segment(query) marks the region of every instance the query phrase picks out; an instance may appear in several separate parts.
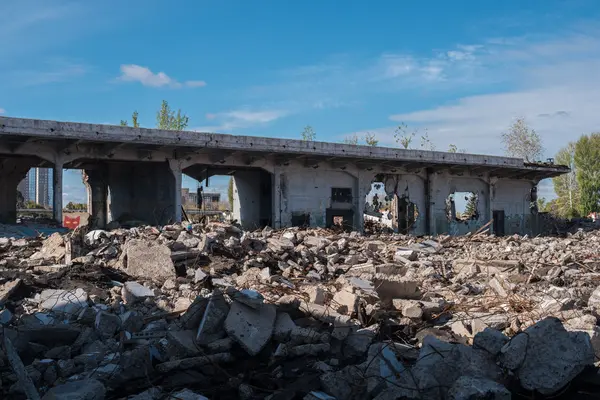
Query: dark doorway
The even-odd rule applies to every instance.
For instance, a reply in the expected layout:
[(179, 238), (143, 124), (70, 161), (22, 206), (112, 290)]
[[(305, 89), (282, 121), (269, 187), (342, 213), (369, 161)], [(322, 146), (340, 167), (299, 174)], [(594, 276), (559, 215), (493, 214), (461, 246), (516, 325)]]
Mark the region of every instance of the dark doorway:
[(416, 220), (418, 216), (418, 210), (415, 204), (411, 202), (408, 198), (404, 196), (400, 197), (396, 196), (395, 198), (396, 202), (397, 210), (396, 209), (397, 215), (398, 229), (399, 233), (408, 234), (415, 224)]
[(505, 215), (504, 210), (493, 210), (493, 226), (494, 234), (497, 236), (504, 236), (505, 232), (505, 224), (504, 226), (505, 219), (504, 221)]
[(345, 230), (350, 231), (353, 229), (353, 222), (354, 214), (353, 210), (349, 209), (337, 209), (327, 208), (326, 211), (326, 226), (329, 228), (337, 226), (341, 227)]

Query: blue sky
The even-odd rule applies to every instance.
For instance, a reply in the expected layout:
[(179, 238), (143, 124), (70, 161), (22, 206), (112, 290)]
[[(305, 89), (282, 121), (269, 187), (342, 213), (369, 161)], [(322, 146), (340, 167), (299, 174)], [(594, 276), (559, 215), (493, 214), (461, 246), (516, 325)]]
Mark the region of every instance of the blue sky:
[[(353, 1), (178, 1), (128, 0), (126, 8), (121, 1), (20, 0), (0, 2), (0, 113), (9, 116), (116, 124), (137, 109), (142, 126), (154, 127), (156, 112), (163, 98), (189, 115), (192, 130), (297, 138), (305, 125), (312, 125), (319, 140), (341, 141), (350, 134), (374, 133), (383, 145), (395, 145), (393, 131), (400, 122), (426, 130), (439, 151), (447, 149), (450, 142), (473, 153), (503, 154), (499, 136), (516, 116), (523, 116), (542, 136), (547, 156), (553, 156), (560, 147), (583, 133), (600, 130), (597, 114), (600, 99), (600, 8), (596, 0), (480, 1), (377, 2)], [(65, 201), (83, 201), (84, 192), (79, 173), (66, 173)], [(541, 185), (542, 196), (551, 197), (551, 185)]]

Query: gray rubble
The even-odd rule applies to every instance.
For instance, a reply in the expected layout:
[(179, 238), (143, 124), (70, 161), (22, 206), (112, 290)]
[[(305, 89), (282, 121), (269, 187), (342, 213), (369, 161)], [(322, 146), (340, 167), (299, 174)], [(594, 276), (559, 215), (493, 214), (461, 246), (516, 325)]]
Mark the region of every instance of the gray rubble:
[(562, 237), (495, 237), (482, 234), (417, 238), (394, 234), (363, 235), (322, 229), (261, 230), (247, 233), (232, 224), (212, 223), (90, 231), (84, 225), (69, 233), (30, 239), (3, 239), (0, 243), (0, 321), (2, 336), (0, 355), (0, 398), (83, 399), (376, 399), (509, 399), (518, 396), (569, 398), (600, 387), (598, 368), (600, 349), (600, 232), (578, 232)]

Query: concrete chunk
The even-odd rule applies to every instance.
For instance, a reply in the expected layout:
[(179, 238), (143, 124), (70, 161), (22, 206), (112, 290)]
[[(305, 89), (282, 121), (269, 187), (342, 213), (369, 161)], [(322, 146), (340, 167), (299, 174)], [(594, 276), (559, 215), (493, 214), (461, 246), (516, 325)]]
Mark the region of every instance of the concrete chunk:
[(210, 298), (206, 309), (200, 323), (199, 327), (197, 331), (196, 340), (197, 344), (207, 344), (215, 340), (222, 338), (223, 334), (222, 325), (229, 312), (229, 306), (225, 300), (223, 293), (219, 289), (215, 289)]
[(225, 321), (225, 330), (229, 336), (237, 342), (252, 356), (257, 355), (263, 348), (270, 339), (272, 334), (276, 317), (276, 309), (273, 305), (265, 304), (258, 309), (254, 309), (244, 304), (234, 301)]
[(51, 259), (56, 263), (65, 257), (65, 252), (64, 241), (60, 233), (55, 232), (46, 239), (43, 243), (41, 250), (32, 255), (31, 258), (32, 260), (41, 259)]
[(19, 286), (22, 281), (21, 279), (17, 279), (12, 281), (7, 282), (2, 285), (0, 285), (0, 306), (1, 306), (7, 301), (10, 296), (16, 289)]
[(176, 279), (176, 275), (173, 262), (171, 258), (171, 250), (165, 245), (157, 244), (143, 240), (133, 239), (126, 244), (127, 265), (126, 270), (130, 275), (158, 281), (163, 281), (170, 278)]
[(588, 366), (594, 364), (595, 358), (589, 335), (583, 332), (568, 332), (557, 318), (549, 317), (528, 328), (502, 348), (500, 359), (501, 364), (507, 368), (515, 370), (521, 384), (527, 390), (535, 390), (544, 395), (554, 394), (565, 386)]
[(141, 301), (145, 300), (147, 298), (155, 296), (154, 290), (146, 287), (137, 282), (133, 281), (128, 281), (130, 282), (125, 282), (121, 292), (125, 304), (132, 304)]
[(66, 290), (60, 290), (48, 289), (43, 291), (40, 295), (40, 307), (45, 310), (54, 312), (60, 314), (64, 314), (75, 317), (80, 313), (82, 309), (88, 307), (87, 301), (88, 297), (87, 293), (82, 289), (78, 288), (72, 291)]
[(494, 400), (511, 400), (511, 394), (505, 387), (500, 384), (488, 379), (465, 376), (458, 379), (450, 389), (448, 393), (448, 400), (475, 400), (479, 399)]
[(53, 387), (45, 394), (42, 400), (104, 400), (106, 395), (106, 390), (103, 384), (99, 381), (95, 379), (84, 379), (82, 380), (74, 381)]
[(341, 290), (334, 295), (332, 302), (332, 307), (337, 311), (342, 314), (351, 315), (355, 310), (359, 297), (355, 294), (351, 292), (345, 290)]

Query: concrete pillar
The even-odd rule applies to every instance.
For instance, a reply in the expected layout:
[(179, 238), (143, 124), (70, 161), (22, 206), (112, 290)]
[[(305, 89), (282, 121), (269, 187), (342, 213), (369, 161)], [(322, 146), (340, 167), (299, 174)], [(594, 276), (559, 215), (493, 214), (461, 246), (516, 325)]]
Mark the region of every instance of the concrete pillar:
[(61, 227), (63, 223), (63, 162), (61, 159), (57, 159), (54, 164), (53, 169), (53, 216), (56, 221)]
[(174, 216), (175, 222), (182, 222), (182, 201), (181, 197), (182, 181), (182, 166), (178, 161), (174, 160), (169, 160), (169, 165), (172, 173), (175, 179), (173, 198), (174, 210)]
[(106, 177), (106, 172), (102, 169), (95, 170), (87, 170), (83, 171), (84, 181), (88, 190), (88, 212), (90, 215), (90, 224), (92, 228), (105, 228), (108, 221), (107, 211), (108, 185)]
[(277, 229), (281, 228), (281, 214), (282, 210), (281, 197), (281, 168), (275, 168), (273, 175), (273, 187), (272, 196), (273, 194), (272, 203), (272, 221), (273, 227)]
[(426, 234), (431, 235), (435, 234), (435, 224), (434, 209), (433, 188), (433, 184), (434, 174), (431, 168), (427, 168), (424, 187), (425, 187), (425, 217), (426, 221), (425, 232)]
[(360, 171), (357, 176), (357, 188), (356, 192), (357, 194), (356, 205), (355, 222), (354, 220), (355, 230), (360, 232), (364, 232), (364, 215), (366, 203), (366, 197), (371, 190), (371, 186), (373, 179), (373, 174), (365, 171)]
[(26, 160), (15, 158), (8, 158), (4, 159), (0, 159), (0, 223), (16, 223), (17, 213), (17, 186), (24, 178), (29, 170), (34, 164), (31, 160)]

